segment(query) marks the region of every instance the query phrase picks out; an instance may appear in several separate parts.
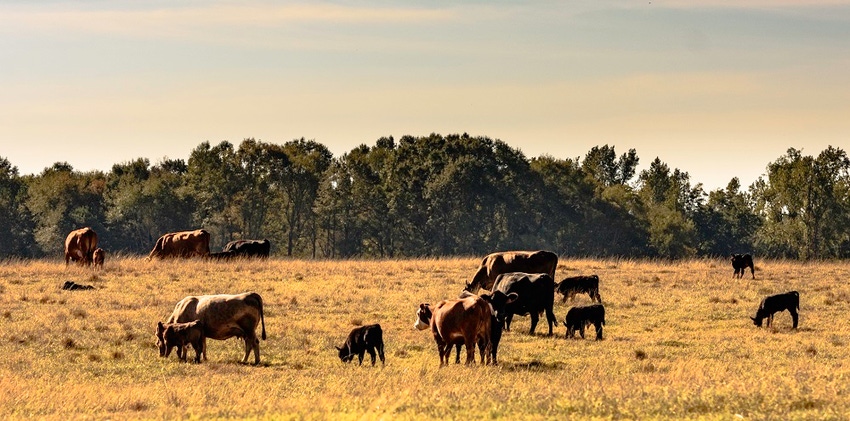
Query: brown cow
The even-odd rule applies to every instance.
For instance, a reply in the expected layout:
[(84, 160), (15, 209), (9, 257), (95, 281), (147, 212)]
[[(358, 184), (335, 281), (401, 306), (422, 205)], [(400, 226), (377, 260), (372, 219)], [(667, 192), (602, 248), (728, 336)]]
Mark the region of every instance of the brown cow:
[(168, 357), (172, 349), (176, 347), (178, 358), (182, 361), (187, 361), (187, 348), (190, 343), (196, 352), (195, 363), (201, 363), (201, 356), (204, 351), (205, 343), (204, 326), (198, 321), (192, 321), (194, 322), (165, 324), (158, 322), (156, 331), (157, 341), (161, 357)]
[(65, 243), (65, 262), (67, 266), (70, 260), (84, 265), (91, 265), (93, 258), (92, 254), (97, 247), (98, 237), (95, 231), (89, 227), (85, 227), (70, 232), (66, 238)]
[(496, 279), (500, 274), (512, 272), (537, 273), (548, 273), (554, 280), (558, 257), (554, 252), (542, 251), (515, 251), (491, 253), (484, 258), (472, 281), (465, 286), (464, 290), (475, 293), (481, 288), (488, 290), (492, 289)]
[(158, 240), (146, 260), (150, 260), (155, 257), (159, 258), (178, 257), (208, 256), (210, 252), (209, 248), (210, 234), (206, 231), (202, 229), (178, 232), (163, 234)]
[[(177, 303), (172, 313), (165, 323), (184, 323), (199, 320), (204, 326), (204, 333), (207, 338), (223, 340), (235, 337), (245, 339), (245, 355), (241, 362), (246, 363), (252, 350), (255, 357), (255, 364), (259, 364), (259, 341), (256, 335), (257, 324), (262, 324), (262, 339), (266, 340), (263, 311), (263, 305), (261, 296), (253, 291), (234, 295), (219, 295), (187, 296)], [(206, 347), (204, 343), (203, 349), (204, 359), (206, 359)]]
[(434, 305), (422, 303), (417, 311), (417, 320), (414, 327), (419, 330), (424, 330), (430, 327), (440, 355), (440, 366), (448, 365), (453, 344), (462, 343), (466, 345), (467, 353), (466, 365), (474, 362), (475, 346), (478, 345), (481, 356), (481, 364), (485, 363), (485, 357), (491, 362), (491, 356), (489, 350), (492, 312), (488, 302), (476, 295), (461, 299), (444, 300)]
[(93, 263), (95, 267), (99, 267), (102, 268), (104, 264), (105, 258), (105, 251), (101, 248), (96, 248), (93, 253)]

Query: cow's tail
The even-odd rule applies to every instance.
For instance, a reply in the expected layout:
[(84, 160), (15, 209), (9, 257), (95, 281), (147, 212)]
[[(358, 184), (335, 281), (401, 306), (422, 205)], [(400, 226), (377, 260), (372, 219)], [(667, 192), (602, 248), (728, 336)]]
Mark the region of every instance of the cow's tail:
[(258, 308), (260, 315), (262, 329), (261, 334), (261, 338), (265, 341), (267, 336), (266, 333), (264, 319), (263, 304), (262, 297), (258, 294), (254, 293), (255, 298), (256, 297), (258, 305)]

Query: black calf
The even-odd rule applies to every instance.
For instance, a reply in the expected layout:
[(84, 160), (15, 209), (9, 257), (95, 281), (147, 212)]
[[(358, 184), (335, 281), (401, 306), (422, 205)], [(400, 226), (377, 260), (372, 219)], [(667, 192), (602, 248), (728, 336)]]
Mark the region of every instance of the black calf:
[(356, 354), (358, 357), (361, 366), (365, 352), (368, 352), (371, 358), (372, 365), (374, 366), (376, 362), (376, 348), (382, 364), (385, 364), (384, 347), (382, 336), (382, 330), (379, 324), (373, 324), (356, 328), (351, 331), (345, 343), (342, 347), (335, 347), (339, 352), (339, 357), (341, 361), (346, 363), (351, 361)]
[(603, 304), (594, 304), (587, 306), (574, 307), (569, 310), (563, 323), (567, 329), (566, 334), (566, 338), (573, 338), (576, 330), (579, 331), (581, 338), (585, 338), (584, 330), (587, 325), (594, 324), (596, 331), (596, 340), (603, 340), (603, 326), (605, 323), (605, 312)]
[(741, 278), (744, 274), (746, 268), (750, 269), (753, 280), (754, 278), (754, 266), (751, 254), (733, 254), (731, 257), (731, 261), (734, 271), (733, 278)]
[(592, 301), (595, 301), (601, 303), (601, 297), (599, 293), (599, 279), (598, 275), (584, 275), (565, 278), (559, 283), (555, 285), (556, 291), (563, 295), (563, 302), (566, 302), (567, 298), (574, 299), (575, 294), (583, 293), (587, 293)]
[(798, 325), (799, 293), (796, 290), (784, 293), (768, 296), (762, 300), (755, 316), (751, 318), (756, 326), (761, 327), (764, 319), (767, 318), (767, 327), (770, 327), (773, 319), (774, 313), (779, 312), (787, 309), (791, 315), (794, 329), (796, 329)]

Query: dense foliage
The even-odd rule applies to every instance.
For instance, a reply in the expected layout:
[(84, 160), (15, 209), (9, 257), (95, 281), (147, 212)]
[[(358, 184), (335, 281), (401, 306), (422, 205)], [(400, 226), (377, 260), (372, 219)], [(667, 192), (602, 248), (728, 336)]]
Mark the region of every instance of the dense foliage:
[(424, 137), (381, 138), (373, 146), (361, 145), (337, 158), (322, 144), (301, 138), (281, 145), (246, 139), (238, 147), (226, 141), (214, 146), (206, 141), (192, 151), (188, 161), (167, 159), (153, 165), (145, 158), (114, 165), (110, 172), (78, 172), (66, 163), (57, 163), (37, 175), (20, 176), (9, 160), (0, 157), (0, 247), (0, 257), (59, 256), (65, 234), (76, 227), (91, 226), (99, 233), (101, 246), (113, 252), (147, 253), (161, 233), (202, 227), (211, 233), (213, 250), (237, 238), (269, 238), (274, 254), (307, 257), (375, 257), (477, 255), (503, 249), (548, 249), (567, 256), (615, 256), (677, 258), (727, 255), (733, 252), (752, 252), (762, 256), (807, 259), (850, 257), (850, 160), (843, 149), (829, 147), (813, 158), (793, 148), (766, 167), (766, 174), (745, 191), (735, 177), (723, 189), (707, 192), (684, 171), (673, 169), (656, 157), (646, 169), (637, 174), (638, 157), (634, 148), (620, 155), (611, 146), (594, 147), (581, 159), (529, 158), (503, 142), (485, 137), (431, 135)]

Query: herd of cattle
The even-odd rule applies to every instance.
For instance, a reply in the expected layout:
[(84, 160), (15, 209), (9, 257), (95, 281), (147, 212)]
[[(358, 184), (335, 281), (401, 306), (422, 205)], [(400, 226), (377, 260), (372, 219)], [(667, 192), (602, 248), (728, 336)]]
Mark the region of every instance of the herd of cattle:
[[(436, 343), (441, 365), (448, 365), (453, 345), (456, 351), (455, 363), (459, 363), (461, 348), (466, 346), (466, 364), (474, 363), (476, 347), (482, 363), (497, 364), (497, 353), (503, 330), (509, 330), (514, 315), (530, 316), (530, 334), (534, 334), (541, 315), (545, 314), (550, 336), (557, 321), (553, 310), (555, 293), (562, 294), (564, 303), (578, 294), (588, 294), (593, 305), (571, 307), (562, 322), (568, 338), (573, 338), (577, 330), (584, 339), (586, 327), (593, 325), (597, 340), (602, 340), (605, 321), (605, 310), (599, 290), (599, 279), (597, 275), (567, 277), (560, 282), (554, 282), (559, 257), (550, 251), (499, 251), (485, 256), (471, 282), (467, 283), (457, 299), (443, 300), (435, 304), (421, 303), (416, 312), (415, 329), (430, 330)], [(195, 350), (195, 362), (207, 357), (206, 338), (222, 340), (234, 337), (244, 339), (245, 353), (242, 362), (246, 364), (253, 351), (255, 364), (259, 364), (259, 339), (256, 334), (257, 326), (262, 326), (261, 339), (266, 339), (262, 297), (254, 291), (233, 295), (188, 296), (179, 301), (165, 323), (158, 321), (156, 333), (160, 356), (167, 358), (175, 347), (179, 359), (186, 361), (189, 345)], [(269, 257), (269, 240), (239, 240), (228, 243), (222, 252), (209, 253), (209, 233), (203, 230), (167, 233), (160, 237), (147, 259), (158, 258), (199, 256), (214, 259), (227, 259), (235, 257)], [(352, 329), (342, 347), (336, 347), (343, 362), (350, 362), (356, 354), (361, 365), (366, 352), (370, 353), (372, 365), (376, 364), (376, 355), (385, 363), (383, 333), (379, 323)], [(104, 253), (97, 245), (97, 235), (90, 227), (71, 231), (65, 242), (66, 265), (70, 260), (89, 265), (103, 265)], [(791, 313), (794, 329), (798, 324), (799, 295), (796, 290), (763, 298), (752, 321), (755, 325), (761, 327), (765, 318), (769, 327), (775, 313), (786, 310)], [(754, 279), (754, 265), (750, 254), (734, 254), (731, 258), (735, 277), (741, 277), (748, 266)]]

